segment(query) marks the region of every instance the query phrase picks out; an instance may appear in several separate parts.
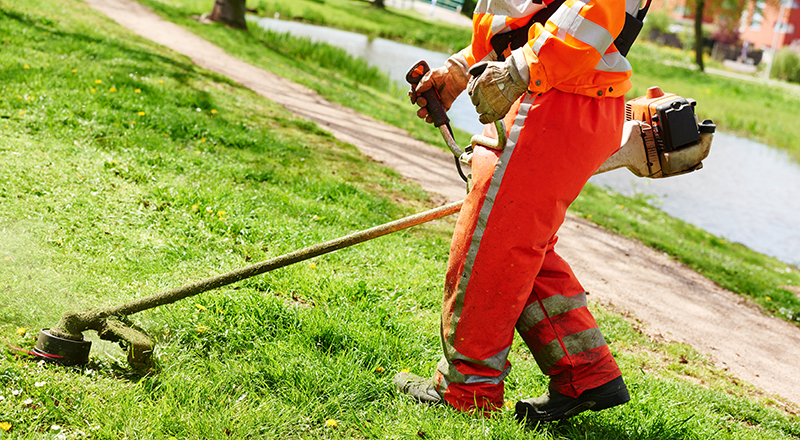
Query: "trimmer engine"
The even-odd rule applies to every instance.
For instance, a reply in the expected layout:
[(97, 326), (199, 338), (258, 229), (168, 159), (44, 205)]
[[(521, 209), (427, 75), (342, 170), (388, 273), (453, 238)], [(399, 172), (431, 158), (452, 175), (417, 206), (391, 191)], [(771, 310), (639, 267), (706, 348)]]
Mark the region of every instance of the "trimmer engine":
[(626, 105), (626, 121), (642, 121), (641, 132), (647, 159), (648, 172), (641, 177), (659, 178), (687, 173), (702, 168), (702, 160), (706, 158), (709, 152), (710, 142), (702, 142), (702, 134), (713, 134), (716, 126), (709, 119), (699, 123), (694, 109), (696, 102), (691, 99), (686, 99), (675, 94), (665, 93), (658, 87), (651, 87), (644, 96), (628, 101)]

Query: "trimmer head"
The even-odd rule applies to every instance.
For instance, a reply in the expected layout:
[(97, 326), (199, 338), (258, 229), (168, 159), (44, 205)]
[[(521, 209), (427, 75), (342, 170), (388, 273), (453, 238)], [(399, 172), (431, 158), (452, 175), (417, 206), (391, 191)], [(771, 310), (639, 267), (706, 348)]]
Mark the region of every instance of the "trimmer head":
[(91, 347), (92, 341), (67, 339), (52, 334), (49, 328), (45, 328), (40, 331), (38, 338), (37, 343), (32, 352), (36, 356), (48, 361), (50, 361), (64, 365), (82, 365), (87, 364)]

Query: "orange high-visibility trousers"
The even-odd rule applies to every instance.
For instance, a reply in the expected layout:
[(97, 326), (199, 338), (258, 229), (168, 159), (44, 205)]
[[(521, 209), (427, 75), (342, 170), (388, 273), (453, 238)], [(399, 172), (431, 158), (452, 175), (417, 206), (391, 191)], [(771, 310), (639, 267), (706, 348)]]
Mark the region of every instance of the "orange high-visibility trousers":
[(619, 376), (620, 372), (593, 317), (586, 307), (585, 292), (567, 264), (555, 252), (556, 233), (565, 218), (567, 209), (599, 166), (620, 147), (624, 115), (624, 98), (595, 99), (552, 89), (542, 95), (524, 94), (505, 117), (509, 143), (502, 152), (476, 147), (472, 162), (473, 186), (464, 203), (454, 232), (446, 275), (441, 328), (441, 338), (444, 354), (434, 377), (440, 393), (449, 404), (461, 410), (477, 408), (491, 410), (503, 404), (503, 379), (511, 369), (507, 358), (516, 328), (528, 346), (542, 371), (551, 377), (551, 387), (568, 396), (577, 397), (582, 391), (599, 386)]

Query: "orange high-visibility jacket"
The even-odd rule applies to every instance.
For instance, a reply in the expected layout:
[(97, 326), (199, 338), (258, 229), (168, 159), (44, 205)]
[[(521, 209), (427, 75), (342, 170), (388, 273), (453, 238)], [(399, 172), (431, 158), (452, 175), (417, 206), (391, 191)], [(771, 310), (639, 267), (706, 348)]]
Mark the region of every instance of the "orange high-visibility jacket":
[[(613, 42), (624, 26), (626, 11), (626, 0), (566, 0), (544, 24), (536, 23), (528, 30), (528, 42), (520, 48), (530, 72), (529, 91), (536, 93), (543, 93), (552, 88), (566, 92), (596, 97), (622, 97), (630, 88), (631, 65), (618, 51)], [(479, 0), (473, 18), (473, 33), (471, 45), (460, 52), (470, 66), (482, 60), (492, 61), (497, 58), (490, 41), (493, 36), (521, 28), (528, 23), (533, 15), (551, 4), (553, 0), (547, 0), (542, 4), (527, 0)], [(638, 9), (638, 0), (634, 0), (634, 7)]]

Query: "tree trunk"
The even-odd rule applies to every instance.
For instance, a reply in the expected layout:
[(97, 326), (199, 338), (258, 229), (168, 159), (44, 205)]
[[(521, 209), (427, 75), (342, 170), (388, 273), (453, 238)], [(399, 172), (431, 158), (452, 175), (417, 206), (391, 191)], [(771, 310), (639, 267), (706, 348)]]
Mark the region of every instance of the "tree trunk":
[(703, 56), (703, 41), (702, 24), (703, 18), (704, 0), (696, 0), (695, 29), (695, 42), (696, 62), (701, 72), (704, 71)]
[(213, 9), (208, 19), (215, 22), (220, 22), (234, 28), (247, 30), (247, 25), (245, 19), (245, 9), (246, 0), (215, 0)]
[(385, 9), (385, 5), (384, 0), (374, 0), (373, 5), (374, 7), (382, 9)]

